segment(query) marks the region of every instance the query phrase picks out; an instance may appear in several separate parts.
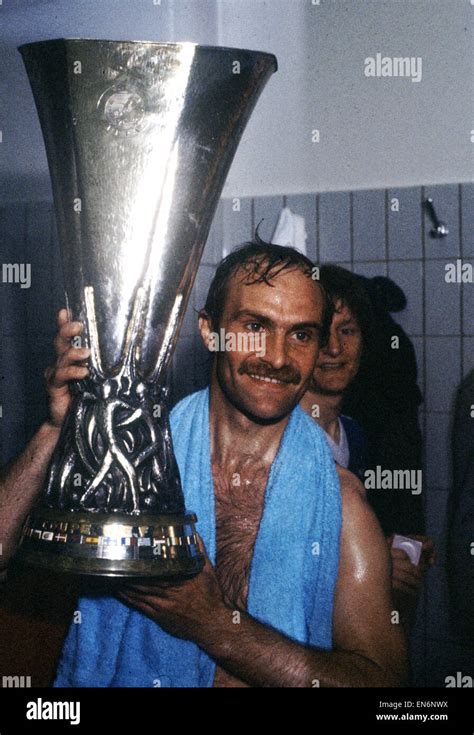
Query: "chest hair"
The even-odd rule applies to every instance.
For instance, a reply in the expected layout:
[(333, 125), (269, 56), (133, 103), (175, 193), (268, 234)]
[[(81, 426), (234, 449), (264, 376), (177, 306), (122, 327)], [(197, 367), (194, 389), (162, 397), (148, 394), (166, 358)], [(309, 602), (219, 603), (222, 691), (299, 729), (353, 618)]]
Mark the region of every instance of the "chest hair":
[(249, 575), (254, 546), (263, 510), (265, 491), (270, 466), (254, 456), (247, 456), (238, 460), (227, 462), (225, 469), (213, 463), (213, 475), (215, 492), (216, 512), (216, 572), (227, 603), (237, 609), (246, 610), (247, 602)]

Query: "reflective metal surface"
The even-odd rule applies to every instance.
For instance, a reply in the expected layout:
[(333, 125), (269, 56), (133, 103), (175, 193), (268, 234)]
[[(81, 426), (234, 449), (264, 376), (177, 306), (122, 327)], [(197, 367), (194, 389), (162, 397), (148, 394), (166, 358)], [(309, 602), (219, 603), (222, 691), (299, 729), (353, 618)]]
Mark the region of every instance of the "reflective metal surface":
[[(90, 377), (73, 385), (74, 399), (51, 463), (46, 490), (25, 531), (20, 557), (31, 562), (94, 574), (112, 574), (102, 555), (108, 534), (90, 535), (102, 541), (76, 543), (56, 529), (54, 520), (73, 525), (77, 514), (84, 515), (130, 514), (130, 529), (142, 525), (140, 514), (174, 515), (177, 526), (189, 524), (170, 436), (164, 389), (166, 372), (217, 202), (242, 132), (264, 85), (277, 66), (273, 55), (243, 50), (176, 44), (71, 39), (33, 43), (20, 48), (31, 83), (45, 139), (55, 201), (68, 306), (72, 319), (84, 322), (83, 344), (91, 348)], [(135, 558), (155, 576), (169, 573), (170, 555), (149, 555), (145, 544), (136, 544)], [(197, 571), (203, 564), (191, 531), (182, 535), (187, 556), (181, 571), (189, 573), (189, 558)], [(136, 574), (129, 554), (117, 561), (114, 574)], [(66, 557), (81, 559), (75, 568)], [(180, 555), (176, 555), (175, 571), (180, 569)], [(78, 548), (89, 543), (87, 555)]]
[(201, 556), (194, 526), (196, 515), (158, 515), (141, 513), (137, 518), (128, 514), (80, 513), (61, 512), (56, 509), (41, 508), (38, 512), (32, 513), (24, 533), (23, 544), (29, 551), (31, 565), (50, 569), (91, 575), (117, 577), (156, 577), (158, 569), (160, 577), (195, 575), (201, 562)]

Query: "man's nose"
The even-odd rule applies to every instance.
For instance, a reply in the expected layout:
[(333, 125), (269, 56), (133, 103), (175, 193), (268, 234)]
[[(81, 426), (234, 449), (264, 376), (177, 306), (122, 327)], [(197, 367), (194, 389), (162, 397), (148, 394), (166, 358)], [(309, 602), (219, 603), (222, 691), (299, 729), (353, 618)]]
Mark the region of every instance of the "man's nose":
[(274, 335), (268, 336), (266, 340), (266, 347), (264, 361), (271, 364), (274, 369), (280, 369), (288, 363), (288, 348), (285, 334), (274, 334)]

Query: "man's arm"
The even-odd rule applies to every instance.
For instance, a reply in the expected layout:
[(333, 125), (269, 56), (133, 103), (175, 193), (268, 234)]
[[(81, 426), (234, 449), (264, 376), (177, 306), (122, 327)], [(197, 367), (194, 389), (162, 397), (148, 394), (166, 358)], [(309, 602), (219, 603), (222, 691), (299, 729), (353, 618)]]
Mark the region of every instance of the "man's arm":
[(225, 605), (212, 565), (207, 559), (205, 570), (193, 579), (179, 585), (156, 588), (136, 587), (120, 593), (120, 597), (150, 616), (172, 635), (193, 640), (226, 671), (252, 686), (289, 687), (347, 687), (402, 686), (406, 681), (406, 648), (401, 626), (392, 620), (389, 553), (382, 532), (372, 511), (357, 488), (342, 482), (343, 522), (341, 541), (339, 573), (334, 602), (334, 651), (324, 651), (297, 643), (272, 629), (259, 623), (246, 613), (240, 613), (240, 623), (235, 623), (235, 612)]
[(317, 650), (294, 643), (281, 635), (257, 623), (248, 616), (243, 616), (240, 625), (234, 625), (229, 614), (219, 622), (219, 630), (197, 642), (224, 669), (254, 685), (312, 687), (342, 687), (398, 686), (405, 681), (405, 646), (400, 626), (391, 622), (390, 564), (383, 535), (371, 510), (355, 488), (342, 486), (343, 518), (339, 571), (334, 604), (334, 650), (329, 652)]
[[(392, 595), (394, 603), (394, 609), (400, 613), (401, 621), (405, 632), (408, 636), (414, 623), (419, 594), (427, 568), (435, 563), (436, 556), (432, 539), (426, 536), (409, 534), (409, 537), (421, 541), (423, 545), (421, 558), (418, 565), (413, 565), (405, 551), (392, 547), (393, 535), (386, 538), (386, 542), (389, 549), (391, 564), (391, 577)], [(365, 500), (366, 491), (363, 485), (353, 473), (337, 465), (340, 482), (345, 484), (346, 488), (350, 487), (357, 488)]]
[(24, 522), (43, 484), (48, 464), (58, 438), (60, 429), (46, 421), (39, 429), (20, 456), (3, 472), (0, 478), (0, 541), (1, 545), (0, 564), (0, 574), (5, 571), (11, 558), (15, 552)]
[(58, 334), (55, 340), (57, 359), (56, 365), (52, 368), (48, 368), (45, 374), (49, 398), (49, 408), (50, 418), (42, 425), (24, 450), (0, 475), (0, 581), (5, 578), (7, 566), (15, 552), (24, 522), (43, 485), (48, 465), (59, 436), (61, 426), (70, 403), (69, 381), (86, 377), (88, 368), (76, 364), (89, 356), (89, 349), (72, 347), (70, 340), (82, 332), (82, 326), (79, 322), (67, 322), (67, 312), (64, 308), (58, 315)]

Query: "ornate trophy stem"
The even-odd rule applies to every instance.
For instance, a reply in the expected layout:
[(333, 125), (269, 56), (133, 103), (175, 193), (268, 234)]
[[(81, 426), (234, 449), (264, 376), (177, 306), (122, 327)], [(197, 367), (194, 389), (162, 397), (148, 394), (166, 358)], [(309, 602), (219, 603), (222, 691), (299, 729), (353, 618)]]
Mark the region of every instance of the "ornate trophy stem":
[(137, 356), (140, 350), (140, 334), (146, 292), (142, 287), (138, 289), (119, 367), (114, 375), (107, 377), (103, 373), (95, 312), (93, 287), (86, 287), (84, 291), (86, 310), (86, 323), (91, 345), (90, 378), (76, 384), (75, 397), (52, 460), (45, 496), (49, 507), (67, 508), (71, 510), (113, 512), (125, 511), (134, 514), (159, 510), (166, 513), (184, 513), (184, 501), (175, 459), (173, 454), (163, 389), (155, 383), (147, 383), (137, 374)]
[(68, 307), (71, 317), (85, 324), (84, 337), (91, 351), (88, 378), (73, 384), (73, 400), (50, 464), (46, 487), (25, 528), (18, 559), (40, 567), (91, 575), (156, 577), (196, 574), (205, 563), (197, 542), (194, 514), (186, 512), (179, 472), (173, 452), (166, 402), (166, 373), (220, 192), (243, 130), (260, 93), (277, 64), (272, 54), (181, 44), (70, 39), (28, 44), (21, 49), (35, 98), (45, 140), (57, 216)]

